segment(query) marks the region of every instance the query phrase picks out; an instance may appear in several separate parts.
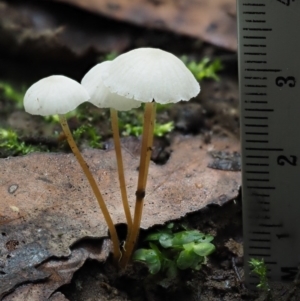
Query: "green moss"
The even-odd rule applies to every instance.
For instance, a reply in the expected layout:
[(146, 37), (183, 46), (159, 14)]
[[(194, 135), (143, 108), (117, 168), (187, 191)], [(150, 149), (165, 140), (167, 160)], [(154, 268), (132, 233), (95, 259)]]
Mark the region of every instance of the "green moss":
[(5, 154), (5, 156), (9, 156), (24, 155), (32, 152), (41, 151), (40, 147), (27, 144), (23, 141), (20, 140), (16, 132), (10, 129), (6, 129), (0, 128), (0, 152), (1, 154)]
[(14, 101), (16, 103), (16, 107), (20, 109), (23, 108), (23, 100), (26, 89), (24, 87), (19, 90), (15, 88), (12, 84), (8, 83), (9, 82), (0, 81), (0, 91), (6, 99)]
[(200, 81), (206, 78), (216, 80), (218, 81), (219, 79), (217, 72), (221, 71), (223, 69), (223, 65), (219, 59), (216, 59), (212, 61), (208, 58), (207, 57), (203, 58), (200, 62), (193, 61), (189, 61), (187, 57), (188, 56), (182, 56), (181, 59), (185, 64), (187, 67), (193, 74), (198, 81)]
[(77, 129), (73, 131), (73, 135), (74, 139), (77, 143), (81, 140), (84, 139), (88, 141), (88, 145), (93, 148), (102, 148), (101, 136), (97, 133), (94, 127), (90, 125), (82, 125)]

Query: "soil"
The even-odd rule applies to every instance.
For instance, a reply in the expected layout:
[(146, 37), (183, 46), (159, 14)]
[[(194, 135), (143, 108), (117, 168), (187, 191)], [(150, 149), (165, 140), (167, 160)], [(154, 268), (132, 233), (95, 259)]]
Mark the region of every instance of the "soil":
[[(244, 285), (243, 264), (243, 256), (242, 245), (243, 241), (242, 230), (242, 202), (240, 198), (221, 206), (211, 206), (187, 216), (183, 219), (175, 222), (181, 224), (185, 224), (204, 233), (212, 234), (215, 238), (216, 252), (209, 257), (208, 264), (198, 271), (182, 271), (176, 280), (167, 287), (163, 287), (158, 284), (159, 277), (149, 276), (147, 267), (140, 263), (132, 263), (126, 271), (116, 271), (109, 259), (103, 265), (96, 261), (88, 261), (75, 273), (71, 283), (58, 289), (69, 301), (130, 300), (134, 301), (191, 300), (211, 301), (258, 300), (270, 300), (264, 293), (247, 290)], [(182, 103), (174, 105), (159, 113), (157, 119), (162, 122), (174, 121), (175, 129), (169, 135), (202, 133), (208, 144), (212, 135), (228, 135), (239, 136), (238, 91), (237, 76), (237, 62), (236, 54), (220, 50), (209, 45), (202, 44), (200, 53), (210, 53), (212, 57), (223, 57), (224, 69), (220, 75), (221, 79), (219, 82), (208, 80), (201, 83), (202, 92), (199, 97), (189, 103)], [(56, 123), (46, 123), (44, 119), (39, 117), (30, 117), (2, 94), (0, 90), (0, 127), (5, 128), (12, 128), (18, 132), (20, 141), (28, 144), (39, 145), (43, 151), (69, 151), (59, 135), (53, 136), (61, 130)], [(111, 134), (106, 111), (100, 111), (91, 106), (84, 105), (83, 109), (93, 118), (88, 122), (95, 127), (102, 138), (103, 147), (108, 148), (111, 142)], [(296, 284), (271, 283), (272, 300), (300, 300), (299, 290)], [(164, 138), (156, 138), (152, 160), (158, 164), (164, 164), (170, 156), (167, 134)], [(160, 47), (170, 50), (168, 44), (174, 35), (158, 32), (151, 32), (151, 37), (156, 36), (160, 41), (167, 40), (166, 44), (161, 43)], [(75, 116), (69, 120), (71, 129), (75, 129), (88, 119), (83, 120)], [(19, 154), (5, 148), (0, 148), (0, 154), (2, 158)], [(20, 81), (19, 75), (15, 85), (20, 91), (24, 82), (29, 82), (24, 76)], [(2, 70), (1, 82), (7, 80), (5, 73), (9, 75), (11, 81), (11, 70)], [(195, 58), (195, 51), (194, 44), (189, 40), (191, 46), (189, 55)], [(142, 232), (140, 236), (140, 246), (143, 246), (143, 238), (149, 232)], [(84, 148), (87, 142), (84, 137), (80, 141), (80, 146)], [(179, 53), (182, 48), (174, 46), (174, 52)], [(12, 55), (9, 66), (13, 65), (15, 59)], [(131, 139), (139, 138), (126, 137), (126, 141), (130, 144)], [(74, 69), (75, 79), (80, 72)], [(19, 74), (26, 74), (25, 70), (20, 70)], [(88, 58), (89, 65), (92, 60)], [(151, 232), (156, 228), (147, 230)]]

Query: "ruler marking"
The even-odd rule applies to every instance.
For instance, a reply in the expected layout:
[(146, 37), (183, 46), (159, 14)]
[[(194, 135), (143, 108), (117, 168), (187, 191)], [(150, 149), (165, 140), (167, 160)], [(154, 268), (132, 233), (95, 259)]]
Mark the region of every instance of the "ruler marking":
[(267, 80), (267, 77), (244, 77), (244, 79), (257, 80)]
[(251, 116), (244, 116), (246, 120), (247, 119), (260, 120), (267, 120), (268, 118), (269, 117), (265, 117)]
[[(262, 189), (271, 190), (275, 190), (275, 187), (269, 186), (247, 186), (247, 188), (252, 189)], [(257, 196), (256, 194), (255, 196)]]
[(266, 39), (266, 37), (264, 36), (245, 36), (242, 38), (247, 39)]
[(250, 64), (265, 64), (268, 62), (266, 61), (245, 61), (245, 63)]
[(266, 46), (267, 45), (260, 44), (244, 44), (244, 47), (250, 47), (265, 48)]
[(269, 166), (269, 164), (255, 163), (246, 163), (247, 166)]
[[(262, 258), (263, 257), (271, 257), (271, 255), (267, 254), (262, 254), (254, 253), (250, 253), (248, 254), (252, 257), (256, 257), (254, 256)], [(252, 277), (254, 278), (258, 277), (256, 276)], [(251, 275), (250, 276), (251, 278)]]
[(249, 71), (262, 72), (277, 72), (275, 73), (280, 72), (283, 70), (279, 69), (256, 69), (249, 68), (245, 69), (245, 71)]
[(252, 143), (269, 143), (269, 141), (267, 140), (244, 140), (249, 143), (249, 142)]
[(263, 12), (258, 12), (246, 11), (248, 12), (243, 12), (243, 14), (251, 14), (256, 15), (254, 14), (260, 15), (264, 15), (267, 13)]
[(247, 100), (243, 102), (248, 103), (262, 104), (266, 104), (269, 102), (267, 101), (247, 101)]
[(250, 23), (266, 23), (266, 21), (264, 20), (245, 20), (245, 22)]
[(268, 156), (255, 156), (249, 155), (247, 156), (246, 157), (246, 158), (250, 158), (261, 159), (267, 159), (270, 157)]
[(243, 28), (243, 30), (248, 31), (269, 31), (267, 32), (272, 31), (272, 28)]
[(269, 174), (269, 172), (259, 171), (247, 171), (244, 173), (253, 174)]
[(246, 179), (247, 181), (258, 182), (268, 182), (271, 180), (267, 179)]
[(245, 108), (245, 111), (258, 112), (272, 112), (275, 110), (271, 109), (259, 109), (255, 108), (251, 109), (249, 108)]
[(264, 235), (270, 235), (271, 233), (272, 232), (259, 231), (250, 232), (253, 234)]
[(245, 95), (252, 96), (267, 96), (267, 93), (259, 93), (257, 92), (253, 93), (247, 92), (249, 93), (245, 93)]
[(245, 124), (245, 127), (256, 127), (267, 128), (268, 126), (269, 125), (264, 125), (250, 124)]
[(283, 151), (283, 149), (279, 148), (244, 148), (247, 150), (263, 151)]
[(254, 6), (265, 7), (265, 4), (255, 3), (244, 3), (243, 6)]
[(273, 228), (281, 228), (284, 226), (281, 224), (259, 224), (260, 227)]
[(271, 248), (270, 247), (266, 247), (254, 246), (249, 246), (249, 249), (266, 250), (270, 250)]
[(262, 56), (266, 55), (266, 53), (262, 53), (252, 52), (243, 53), (246, 55), (259, 55), (257, 56), (262, 55)]
[(271, 242), (271, 240), (269, 239), (250, 239), (250, 241), (259, 242)]
[(266, 132), (265, 132), (245, 132), (246, 135), (252, 135), (265, 136), (270, 134)]

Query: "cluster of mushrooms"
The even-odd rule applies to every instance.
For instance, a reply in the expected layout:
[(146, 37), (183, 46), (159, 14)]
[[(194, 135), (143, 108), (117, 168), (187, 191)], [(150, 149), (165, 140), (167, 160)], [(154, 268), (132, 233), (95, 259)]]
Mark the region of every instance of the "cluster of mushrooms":
[[(74, 154), (87, 178), (101, 209), (108, 227), (113, 245), (113, 253), (115, 262), (119, 262), (120, 268), (125, 268), (131, 257), (138, 237), (141, 220), (153, 139), (153, 133), (155, 121), (155, 103), (163, 104), (189, 100), (200, 92), (200, 86), (192, 74), (186, 67), (182, 61), (172, 54), (159, 49), (149, 48), (139, 48), (121, 55), (112, 61), (106, 61), (96, 65), (83, 77), (81, 84), (65, 76), (55, 75), (39, 80), (28, 89), (24, 97), (24, 106), (27, 113), (45, 116), (58, 114), (61, 125), (67, 140)], [(78, 148), (73, 138), (66, 119), (65, 114), (73, 110), (82, 103), (88, 101), (100, 108), (110, 108), (111, 120), (117, 163), (121, 195), (128, 228), (127, 238), (124, 247), (121, 252), (118, 236), (113, 222), (97, 184)], [(140, 107), (142, 103), (145, 103), (142, 141), (134, 216), (132, 218), (128, 202), (122, 158), (118, 124), (118, 111), (125, 111)]]

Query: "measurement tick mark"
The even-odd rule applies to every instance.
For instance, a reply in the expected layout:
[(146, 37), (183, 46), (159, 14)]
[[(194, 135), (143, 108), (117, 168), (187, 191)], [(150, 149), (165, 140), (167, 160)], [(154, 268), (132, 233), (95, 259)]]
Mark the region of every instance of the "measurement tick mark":
[(272, 31), (272, 28), (243, 28), (243, 30), (249, 31), (247, 30), (252, 31)]
[(246, 157), (246, 158), (250, 158), (261, 159), (267, 159), (270, 157), (268, 156), (255, 156), (249, 155), (247, 156)]
[(283, 234), (276, 234), (276, 237), (279, 239), (285, 238), (289, 238), (290, 237), (289, 234), (285, 233)]
[(274, 190), (275, 188), (276, 187), (269, 186), (247, 186), (248, 189), (259, 189)]
[(269, 117), (264, 117), (250, 116), (244, 116), (245, 119), (250, 119), (263, 120), (267, 120), (268, 118)]
[(281, 224), (260, 224), (258, 225), (262, 227), (273, 228), (280, 228), (284, 226)]
[(246, 179), (246, 181), (255, 182), (269, 182), (269, 179)]
[(264, 48), (267, 46), (265, 45), (259, 44), (261, 45), (255, 44), (244, 44), (244, 47), (257, 47)]
[(249, 63), (254, 63), (261, 64), (265, 64), (268, 62), (266, 61), (256, 61), (250, 60), (252, 61), (249, 60), (244, 62)]
[(259, 87), (264, 88), (268, 86), (266, 85), (245, 85), (245, 87), (254, 87), (261, 88)]
[(252, 15), (258, 14), (256, 15), (264, 15), (267, 13), (263, 12), (253, 12), (249, 11), (247, 12), (243, 12), (243, 14), (251, 14), (249, 15), (253, 14)]
[(243, 54), (248, 55), (263, 55), (261, 56), (266, 55), (266, 53), (262, 53), (252, 52), (246, 52)]
[(261, 250), (259, 249), (264, 250), (269, 250), (272, 248), (268, 247), (262, 247), (250, 246), (249, 249), (256, 249)]
[(266, 23), (266, 21), (264, 20), (245, 20), (245, 22), (250, 23)]
[(266, 104), (269, 102), (267, 101), (245, 101), (245, 103), (249, 103), (262, 104)]
[(245, 108), (245, 111), (249, 111), (262, 112), (272, 112), (275, 110), (271, 109), (255, 109)]
[(245, 36), (242, 38), (247, 39), (266, 39), (266, 37), (262, 36)]
[(261, 151), (283, 151), (283, 149), (279, 148), (246, 148), (246, 150), (250, 150)]
[(250, 124), (245, 124), (245, 127), (257, 127), (266, 128), (269, 126), (267, 125)]
[(255, 6), (264, 7), (265, 5), (266, 4), (252, 3), (244, 3), (243, 6)]
[[(263, 171), (245, 171), (246, 174), (269, 174), (269, 172)], [(260, 196), (262, 196), (261, 194)]]
[(246, 135), (255, 135), (262, 136), (266, 136), (269, 134), (266, 132), (245, 132)]
[(283, 70), (279, 69), (256, 69), (248, 68), (244, 70), (249, 71), (264, 72), (279, 72)]
[(247, 163), (246, 166), (269, 166), (269, 164), (254, 163), (253, 163)]
[[(267, 140), (246, 140), (246, 142), (255, 143), (269, 143), (269, 141)], [(265, 166), (267, 166), (266, 164)]]
[(267, 77), (244, 77), (244, 79), (257, 80), (267, 80)]

